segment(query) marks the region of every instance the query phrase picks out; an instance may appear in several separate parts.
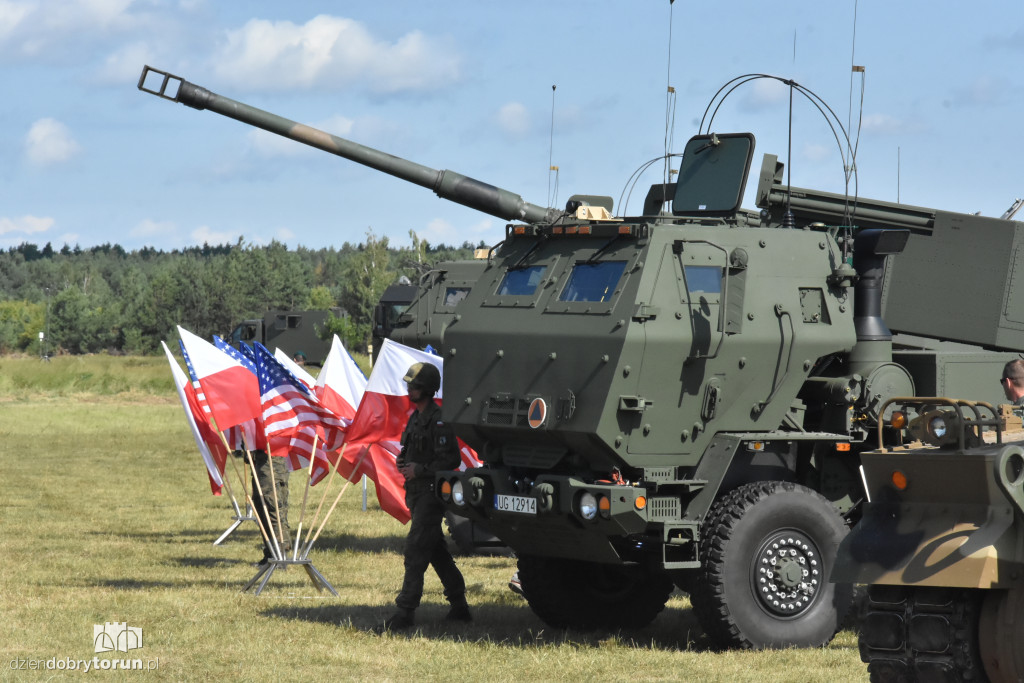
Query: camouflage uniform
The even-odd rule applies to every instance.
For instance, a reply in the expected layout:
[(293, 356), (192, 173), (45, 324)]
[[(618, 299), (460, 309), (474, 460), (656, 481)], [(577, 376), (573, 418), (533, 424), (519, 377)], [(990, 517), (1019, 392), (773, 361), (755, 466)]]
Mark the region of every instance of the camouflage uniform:
[(450, 553), (442, 531), (443, 506), (433, 492), (436, 471), (457, 468), (460, 462), (457, 440), (452, 428), (441, 421), (441, 409), (432, 399), (424, 411), (412, 413), (402, 436), (402, 450), (398, 459), (398, 465), (416, 464), (415, 476), (405, 481), (406, 503), (412, 516), (404, 554), (405, 575), (401, 591), (396, 600), (398, 608), (410, 612), (419, 606), (423, 590), (425, 570), (432, 565), (443, 585), (445, 598), (454, 605), (465, 606), (465, 582)]
[[(269, 535), (271, 526), (283, 553), (291, 549), (291, 534), (288, 522), (288, 481), (289, 471), (284, 457), (269, 457), (263, 450), (251, 451), (255, 471), (252, 487), (252, 496), (257, 515)], [(264, 560), (273, 557), (273, 552), (264, 540)], [(260, 496), (261, 489), (265, 496), (267, 515), (265, 515)], [(276, 505), (273, 487), (276, 483), (277, 490)], [(278, 526), (279, 515), (281, 523), (280, 530)], [(267, 516), (269, 514), (269, 526)], [(259, 486), (255, 485), (258, 480)]]

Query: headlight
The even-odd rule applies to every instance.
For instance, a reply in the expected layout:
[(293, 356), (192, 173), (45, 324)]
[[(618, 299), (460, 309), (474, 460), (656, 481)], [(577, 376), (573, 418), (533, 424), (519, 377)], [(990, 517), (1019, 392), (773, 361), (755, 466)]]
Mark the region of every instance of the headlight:
[(464, 488), (461, 480), (456, 480), (452, 486), (452, 491), (451, 496), (454, 503), (459, 506), (464, 506), (465, 504)]
[(581, 516), (587, 520), (594, 520), (598, 512), (598, 506), (596, 497), (591, 492), (584, 492), (579, 499), (579, 511)]
[(929, 422), (929, 431), (935, 438), (940, 440), (944, 438), (947, 432), (947, 424), (945, 418), (941, 416), (935, 416)]

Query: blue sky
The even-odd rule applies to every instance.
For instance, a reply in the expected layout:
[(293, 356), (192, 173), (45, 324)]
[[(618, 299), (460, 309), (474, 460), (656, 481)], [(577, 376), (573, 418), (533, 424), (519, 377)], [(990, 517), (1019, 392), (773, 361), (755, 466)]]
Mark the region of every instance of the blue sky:
[[(146, 63), (230, 97), (438, 169), (451, 169), (516, 192), (532, 203), (560, 205), (573, 193), (611, 195), (617, 204), (633, 171), (664, 152), (667, 137), (681, 151), (717, 90), (735, 76), (761, 72), (795, 80), (825, 100), (844, 126), (861, 120), (857, 162), (860, 196), (938, 208), (999, 216), (1024, 190), (1024, 3), (1019, 0), (954, 1), (790, 0), (768, 4), (751, 0), (585, 0), (312, 2), (181, 0), (0, 0), (0, 159), (0, 248), (28, 242), (92, 246), (112, 241), (130, 249), (244, 241), (320, 247), (362, 242), (368, 230), (404, 246), (411, 230), (432, 243), (498, 242), (504, 221), (440, 200), (429, 191), (221, 117), (160, 100), (135, 89)], [(754, 170), (765, 152), (786, 159), (788, 91), (774, 82), (757, 81), (734, 92), (715, 117), (714, 132), (750, 131), (757, 137)], [(794, 111), (792, 184), (843, 192), (843, 160), (819, 112), (798, 97)], [(643, 176), (625, 213), (638, 213), (648, 185), (661, 180), (660, 164)], [(851, 80), (851, 63), (864, 66), (862, 109), (860, 75)], [(676, 91), (672, 118), (665, 91), (670, 84)], [(556, 180), (548, 170), (549, 159), (560, 168)]]

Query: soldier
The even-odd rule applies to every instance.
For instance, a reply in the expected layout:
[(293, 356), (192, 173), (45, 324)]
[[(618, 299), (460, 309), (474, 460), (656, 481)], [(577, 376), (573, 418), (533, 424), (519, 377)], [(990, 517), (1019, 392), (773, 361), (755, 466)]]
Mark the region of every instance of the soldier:
[(1017, 405), (1024, 405), (1024, 360), (1017, 359), (1009, 362), (1005, 365), (1002, 375), (1001, 384), (1007, 399)]
[[(288, 483), (289, 471), (284, 457), (271, 457), (263, 450), (256, 450), (251, 452), (255, 468), (252, 487), (254, 508), (268, 536), (275, 536), (283, 554), (291, 550), (291, 534), (287, 519), (288, 507)], [(264, 556), (256, 565), (260, 566), (267, 563), (275, 554), (264, 539)], [(274, 491), (275, 484), (277, 489), (276, 498)], [(262, 503), (266, 504), (266, 515)], [(280, 529), (277, 523), (280, 517)], [(262, 489), (263, 498), (259, 497)]]
[(412, 516), (404, 553), (405, 573), (402, 588), (396, 600), (398, 611), (381, 625), (380, 631), (408, 629), (414, 622), (414, 611), (419, 605), (423, 591), (424, 575), (428, 565), (433, 566), (444, 587), (444, 595), (452, 606), (444, 619), (451, 621), (470, 621), (471, 617), (465, 597), (465, 582), (448, 549), (442, 530), (443, 506), (434, 493), (434, 476), (437, 471), (457, 468), (460, 462), (457, 440), (452, 428), (441, 421), (441, 409), (432, 398), (440, 388), (440, 372), (431, 363), (416, 363), (410, 367), (404, 378), (408, 386), (408, 396), (416, 410), (411, 414), (402, 436), (402, 449), (398, 457), (399, 470), (405, 478), (406, 502)]

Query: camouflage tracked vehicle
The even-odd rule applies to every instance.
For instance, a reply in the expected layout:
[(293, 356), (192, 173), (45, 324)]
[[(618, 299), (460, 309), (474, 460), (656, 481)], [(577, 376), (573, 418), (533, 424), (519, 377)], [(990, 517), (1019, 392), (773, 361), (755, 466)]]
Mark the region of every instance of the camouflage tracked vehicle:
[[(902, 421), (908, 407), (919, 415), (904, 428), (913, 446), (884, 447), (880, 434), (878, 449), (862, 453), (862, 471), (869, 498), (861, 521), (841, 545), (832, 580), (871, 584), (861, 626), (860, 651), (873, 681), (972, 681), (1018, 682), (1024, 680), (1024, 443), (1003, 443), (998, 417), (990, 405), (943, 399), (893, 399), (895, 420)], [(981, 431), (986, 426), (996, 430), (996, 443), (983, 443)]]
[[(1019, 223), (785, 187), (778, 158), (766, 154), (758, 176), (757, 212), (740, 208), (755, 149), (752, 134), (699, 134), (689, 141), (682, 153), (677, 183), (653, 185), (638, 216), (615, 217), (610, 197), (574, 194), (563, 210), (529, 204), (517, 195), (453, 172), (430, 169), (229, 99), (147, 66), (139, 88), (196, 109), (210, 110), (399, 177), (463, 205), (513, 222), (454, 314), (447, 311), (437, 339), (445, 360), (443, 417), (481, 455), (483, 467), (439, 474), (438, 493), (452, 511), (487, 524), (519, 557), (521, 585), (533, 610), (552, 626), (607, 629), (644, 627), (662, 610), (674, 585), (687, 590), (706, 632), (721, 645), (745, 647), (817, 646), (829, 641), (842, 623), (851, 600), (851, 585), (828, 583), (836, 549), (859, 514), (864, 491), (857, 467), (891, 396), (996, 394), (992, 378), (1024, 343), (1024, 299), (1010, 286), (1024, 232)], [(949, 265), (961, 276), (960, 288), (934, 293), (935, 273)], [(960, 291), (965, 293), (956, 317), (949, 314)]]

